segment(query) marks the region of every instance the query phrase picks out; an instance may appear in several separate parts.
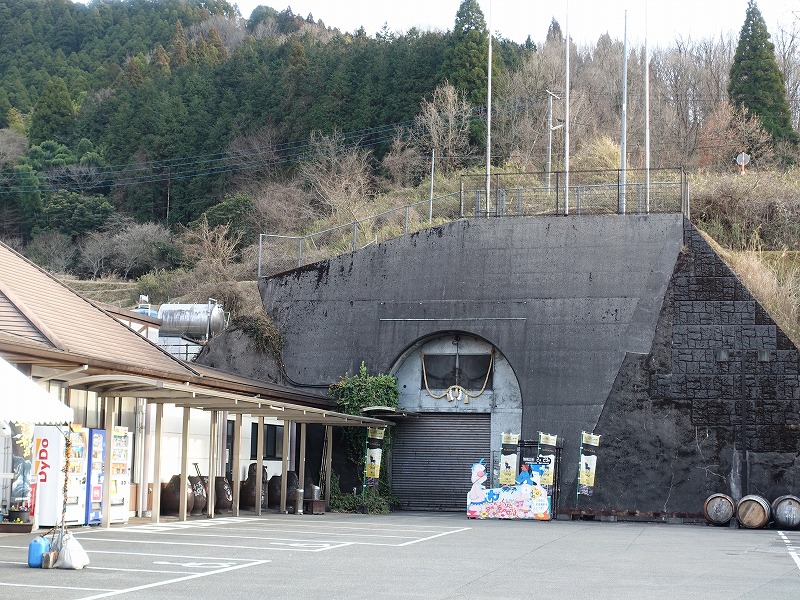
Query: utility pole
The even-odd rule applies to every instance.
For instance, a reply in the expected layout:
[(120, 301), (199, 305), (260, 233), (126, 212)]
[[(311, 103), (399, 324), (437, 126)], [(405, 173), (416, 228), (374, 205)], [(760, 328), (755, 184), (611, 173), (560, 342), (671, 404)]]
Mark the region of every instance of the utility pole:
[(551, 190), (551, 178), (552, 156), (552, 132), (564, 126), (563, 123), (553, 127), (552, 122), (552, 118), (553, 98), (560, 100), (561, 98), (548, 90), (545, 90), (548, 95), (547, 131), (548, 131), (547, 151), (546, 158), (546, 184), (548, 195)]
[(491, 123), (492, 101), (492, 23), (491, 0), (490, 0), (489, 5), (488, 34), (488, 74), (487, 97), (487, 132), (486, 163), (486, 183), (485, 188), (486, 198), (485, 200), (486, 214), (487, 219), (490, 211), (491, 172)]
[(622, 83), (622, 110), (620, 166), (620, 184), (618, 214), (625, 214), (626, 210), (626, 164), (627, 112), (627, 60), (628, 56), (627, 33), (627, 10), (624, 13), (624, 33)]
[(569, 0), (566, 0), (566, 7), (565, 32), (565, 128), (564, 155), (565, 186), (564, 193), (564, 214), (566, 217), (569, 213), (569, 160), (570, 156), (569, 149), (570, 117), (570, 48), (569, 25)]

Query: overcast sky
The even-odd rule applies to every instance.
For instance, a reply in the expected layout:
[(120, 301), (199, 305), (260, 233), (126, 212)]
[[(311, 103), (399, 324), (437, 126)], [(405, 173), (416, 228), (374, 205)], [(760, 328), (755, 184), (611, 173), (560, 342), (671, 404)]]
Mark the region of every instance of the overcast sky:
[[(713, 37), (732, 32), (738, 37), (745, 15), (748, 0), (478, 0), (488, 22), (491, 3), (492, 30), (515, 41), (524, 42), (529, 35), (535, 43), (543, 41), (552, 18), (556, 18), (564, 31), (568, 4), (570, 36), (579, 44), (593, 44), (606, 31), (613, 38), (622, 40), (624, 12), (628, 11), (628, 36), (630, 44), (643, 43), (647, 5), (648, 39), (651, 46), (668, 44), (678, 36), (695, 39)], [(239, 0), (237, 4), (244, 17), (248, 17), (255, 6), (264, 4), (280, 11), (290, 6), (294, 13), (306, 17), (309, 13), (329, 26), (353, 32), (363, 25), (369, 35), (374, 35), (386, 22), (391, 31), (406, 31), (411, 28), (447, 30), (452, 29), (460, 0)], [(759, 0), (757, 4), (765, 19), (770, 33), (774, 36), (780, 27), (791, 28), (800, 12), (800, 0)]]

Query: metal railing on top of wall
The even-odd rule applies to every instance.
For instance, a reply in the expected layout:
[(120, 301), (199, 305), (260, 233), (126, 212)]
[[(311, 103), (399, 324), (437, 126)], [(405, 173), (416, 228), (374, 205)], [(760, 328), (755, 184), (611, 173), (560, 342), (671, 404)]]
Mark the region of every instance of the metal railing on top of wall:
[(689, 218), (689, 191), (685, 171), (681, 168), (667, 169), (650, 169), (648, 183), (646, 170), (628, 169), (623, 180), (622, 171), (569, 171), (569, 194), (565, 194), (565, 172), (491, 174), (487, 204), (485, 175), (462, 175), (458, 191), (397, 207), (363, 219), (302, 236), (259, 234), (258, 278), (266, 277), (394, 238), (429, 226), (463, 218), (555, 216), (669, 213), (682, 213)]

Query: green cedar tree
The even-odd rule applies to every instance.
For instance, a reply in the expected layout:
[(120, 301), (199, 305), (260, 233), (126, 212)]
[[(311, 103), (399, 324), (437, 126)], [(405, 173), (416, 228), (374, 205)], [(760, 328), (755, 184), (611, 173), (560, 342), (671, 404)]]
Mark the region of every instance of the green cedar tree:
[(75, 117), (73, 103), (64, 80), (58, 77), (54, 77), (47, 83), (42, 94), (33, 109), (29, 131), (29, 139), (32, 144), (39, 144), (46, 140), (55, 140), (63, 143), (68, 140)]
[(731, 68), (728, 89), (729, 99), (734, 106), (747, 108), (749, 112), (759, 117), (765, 130), (769, 132), (775, 141), (784, 140), (794, 143), (799, 139), (792, 127), (783, 75), (777, 65), (774, 50), (766, 24), (754, 0), (749, 0), (744, 23), (741, 30), (738, 43)]
[(440, 74), (441, 79), (446, 79), (456, 88), (464, 91), (472, 105), (485, 104), (487, 97), (488, 31), (484, 16), (476, 0), (463, 0), (457, 12), (453, 31), (450, 37), (450, 42), (445, 52), (445, 58)]

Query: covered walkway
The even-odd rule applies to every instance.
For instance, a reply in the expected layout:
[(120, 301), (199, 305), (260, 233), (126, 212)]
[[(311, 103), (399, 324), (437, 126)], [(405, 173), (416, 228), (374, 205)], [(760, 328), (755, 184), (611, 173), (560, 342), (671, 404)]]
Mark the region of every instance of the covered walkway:
[[(156, 404), (155, 431), (155, 456), (160, 457), (164, 404), (174, 404), (183, 409), (181, 456), (180, 490), (187, 490), (189, 462), (188, 453), (191, 408), (210, 412), (208, 490), (207, 516), (213, 519), (216, 495), (214, 474), (218, 472), (220, 458), (214, 450), (219, 444), (219, 414), (235, 415), (234, 456), (240, 457), (242, 416), (258, 418), (257, 459), (255, 490), (262, 489), (265, 417), (275, 417), (284, 422), (284, 431), (289, 431), (292, 424), (299, 424), (298, 480), (302, 483), (305, 477), (306, 447), (306, 427), (309, 423), (325, 425), (327, 442), (325, 446), (324, 465), (325, 478), (324, 485), (326, 506), (330, 499), (330, 486), (333, 426), (384, 427), (390, 425), (388, 421), (370, 417), (349, 415), (321, 408), (286, 402), (277, 394), (265, 389), (262, 394), (248, 395), (186, 382), (180, 383), (144, 376), (113, 374), (99, 374), (75, 378), (69, 381), (70, 388), (80, 388), (96, 392), (103, 399), (105, 407), (105, 429), (110, 432), (116, 419), (114, 398), (129, 397), (145, 398), (149, 404)], [(160, 522), (160, 461), (155, 459), (153, 477), (152, 522)], [(233, 469), (233, 515), (239, 516), (241, 483), (239, 469)], [(102, 526), (110, 526), (110, 486), (104, 486)], [(283, 435), (282, 474), (289, 472), (289, 447), (291, 435)], [(280, 512), (287, 512), (287, 477), (281, 476)], [(178, 519), (184, 521), (188, 519), (187, 494), (180, 494)], [(106, 452), (105, 473), (111, 473), (112, 452)], [(261, 502), (256, 502), (254, 514), (261, 515)]]

